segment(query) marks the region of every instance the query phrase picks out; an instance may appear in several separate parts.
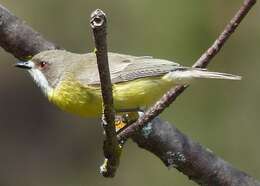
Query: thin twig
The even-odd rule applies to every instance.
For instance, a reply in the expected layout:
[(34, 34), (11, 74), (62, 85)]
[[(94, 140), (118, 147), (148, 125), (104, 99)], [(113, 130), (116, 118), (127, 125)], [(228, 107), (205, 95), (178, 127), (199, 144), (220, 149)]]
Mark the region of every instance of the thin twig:
[(225, 43), (229, 38), (236, 30), (236, 29), (244, 18), (248, 13), (256, 2), (256, 0), (244, 0), (244, 1), (242, 5), (238, 11), (226, 26), (222, 33), (218, 37), (210, 48), (202, 54), (202, 55), (196, 62), (193, 66), (194, 67), (201, 68), (205, 68), (209, 63), (221, 49)]
[[(201, 68), (205, 68), (209, 63), (214, 56), (220, 51), (222, 47), (236, 29), (240, 23), (250, 10), (256, 2), (256, 0), (245, 0), (242, 6), (231, 20), (224, 30), (219, 36), (210, 48), (204, 53), (202, 55), (193, 66), (194, 67)], [(176, 87), (172, 89), (162, 96), (162, 98), (158, 101), (141, 117), (134, 123), (132, 124), (124, 130), (119, 134), (118, 135), (118, 140), (124, 140), (130, 137), (145, 126), (147, 123), (151, 121), (168, 107), (187, 87), (183, 86), (176, 86)]]
[(118, 142), (116, 137), (115, 122), (115, 113), (113, 105), (112, 87), (109, 68), (108, 59), (106, 37), (107, 33), (106, 32), (106, 22), (107, 22), (105, 13), (98, 9), (91, 14), (91, 18), (90, 22), (93, 32), (95, 41), (96, 49), (95, 54), (96, 52), (101, 87), (103, 102), (103, 111), (102, 122), (106, 137), (104, 141), (103, 149), (105, 158), (106, 158), (104, 163), (100, 169), (101, 174), (106, 177), (114, 177), (116, 170), (119, 165), (120, 155), (120, 150)]

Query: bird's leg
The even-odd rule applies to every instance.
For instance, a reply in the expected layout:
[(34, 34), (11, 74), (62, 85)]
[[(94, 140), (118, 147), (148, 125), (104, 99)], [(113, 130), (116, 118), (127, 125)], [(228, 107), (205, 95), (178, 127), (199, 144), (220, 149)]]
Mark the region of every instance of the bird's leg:
[(116, 132), (118, 133), (126, 127), (131, 124), (137, 120), (139, 116), (137, 112), (127, 112), (123, 113), (118, 113), (120, 114), (116, 115), (115, 122)]
[(116, 126), (116, 130), (117, 128), (116, 132), (118, 133), (123, 130), (123, 129), (129, 125), (131, 125), (133, 123), (139, 118), (140, 114), (141, 113), (145, 112), (139, 108), (137, 110), (137, 108), (135, 109), (130, 109), (124, 110), (120, 110), (120, 113), (117, 115), (115, 124)]
[[(136, 108), (132, 109), (124, 109), (116, 110), (117, 114), (115, 120), (115, 125), (117, 134), (119, 133), (127, 127), (136, 121), (137, 121), (140, 116), (143, 115), (144, 111), (144, 110), (139, 108)], [(126, 142), (124, 141), (120, 141), (122, 142), (118, 142), (122, 145)]]
[(125, 127), (127, 124), (128, 123), (125, 123), (123, 116), (124, 115), (116, 115), (115, 120), (115, 124), (116, 132), (117, 134), (120, 130), (121, 132), (121, 129)]

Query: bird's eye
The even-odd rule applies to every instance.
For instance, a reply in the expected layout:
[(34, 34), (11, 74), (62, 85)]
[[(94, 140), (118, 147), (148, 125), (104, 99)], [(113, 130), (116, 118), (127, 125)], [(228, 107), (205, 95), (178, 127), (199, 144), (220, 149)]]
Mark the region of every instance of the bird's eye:
[(40, 68), (44, 68), (47, 64), (48, 63), (43, 61), (39, 63)]

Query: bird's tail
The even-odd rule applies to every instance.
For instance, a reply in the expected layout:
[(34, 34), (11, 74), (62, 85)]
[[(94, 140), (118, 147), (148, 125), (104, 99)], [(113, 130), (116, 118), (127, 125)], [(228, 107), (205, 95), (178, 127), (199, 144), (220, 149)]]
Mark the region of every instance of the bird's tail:
[(175, 70), (168, 73), (162, 78), (165, 79), (169, 81), (173, 81), (176, 83), (185, 83), (183, 84), (189, 83), (192, 79), (197, 78), (204, 78), (217, 79), (236, 80), (241, 80), (242, 78), (241, 76), (229, 74), (227, 73), (213, 72), (205, 70), (207, 69), (192, 68), (180, 67), (176, 69)]

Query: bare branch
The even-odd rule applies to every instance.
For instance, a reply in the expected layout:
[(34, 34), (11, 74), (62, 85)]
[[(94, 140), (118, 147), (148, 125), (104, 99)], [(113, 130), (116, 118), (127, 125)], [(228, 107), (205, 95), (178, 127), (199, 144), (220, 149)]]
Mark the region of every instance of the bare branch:
[(121, 148), (120, 150), (116, 135), (115, 124), (115, 113), (113, 105), (112, 87), (109, 68), (108, 60), (106, 35), (106, 22), (107, 22), (105, 13), (98, 9), (91, 14), (91, 18), (90, 22), (93, 32), (95, 41), (96, 49), (95, 53), (96, 53), (100, 80), (102, 93), (103, 103), (103, 111), (102, 122), (106, 137), (103, 147), (104, 155), (106, 159), (100, 170), (103, 176), (108, 177), (114, 177), (116, 170), (119, 165), (120, 155)]
[(57, 49), (58, 47), (52, 43), (46, 40), (38, 33), (30, 27), (23, 21), (18, 18), (14, 15), (11, 12), (1, 5), (0, 6), (0, 44), (6, 51), (11, 53), (16, 57), (20, 59), (27, 59), (43, 50)]
[(238, 11), (226, 26), (222, 33), (218, 37), (210, 48), (202, 54), (202, 55), (196, 62), (193, 66), (194, 67), (200, 68), (204, 68), (208, 65), (211, 60), (221, 49), (225, 43), (234, 32), (239, 25), (243, 19), (251, 9), (256, 2), (256, 0), (244, 0), (243, 4)]
[[(226, 26), (224, 30), (219, 36), (210, 48), (204, 53), (202, 55), (193, 66), (194, 67), (200, 68), (204, 68), (208, 65), (211, 60), (220, 50), (225, 43), (230, 37), (231, 35), (236, 29), (242, 20), (253, 6), (256, 2), (256, 0), (245, 0), (242, 6), (231, 20), (229, 24)], [(145, 126), (147, 123), (151, 121), (168, 107), (187, 87), (183, 86), (176, 86), (176, 87), (172, 89), (165, 94), (163, 96), (160, 100), (156, 102), (154, 106), (153, 106), (141, 117), (134, 123), (132, 124), (124, 130), (118, 135), (118, 139), (120, 140), (124, 139), (124, 140), (130, 137)]]
[(244, 172), (239, 170), (235, 168), (230, 164), (214, 154), (212, 151), (204, 147), (200, 144), (194, 141), (181, 132), (172, 124), (162, 121), (157, 117), (147, 126), (145, 126), (143, 130), (136, 133), (131, 137), (140, 147), (145, 149), (149, 151), (154, 154), (161, 159), (166, 166), (170, 168), (175, 168), (184, 174), (190, 179), (194, 181), (200, 185), (207, 186), (260, 186), (260, 182), (259, 182)]

